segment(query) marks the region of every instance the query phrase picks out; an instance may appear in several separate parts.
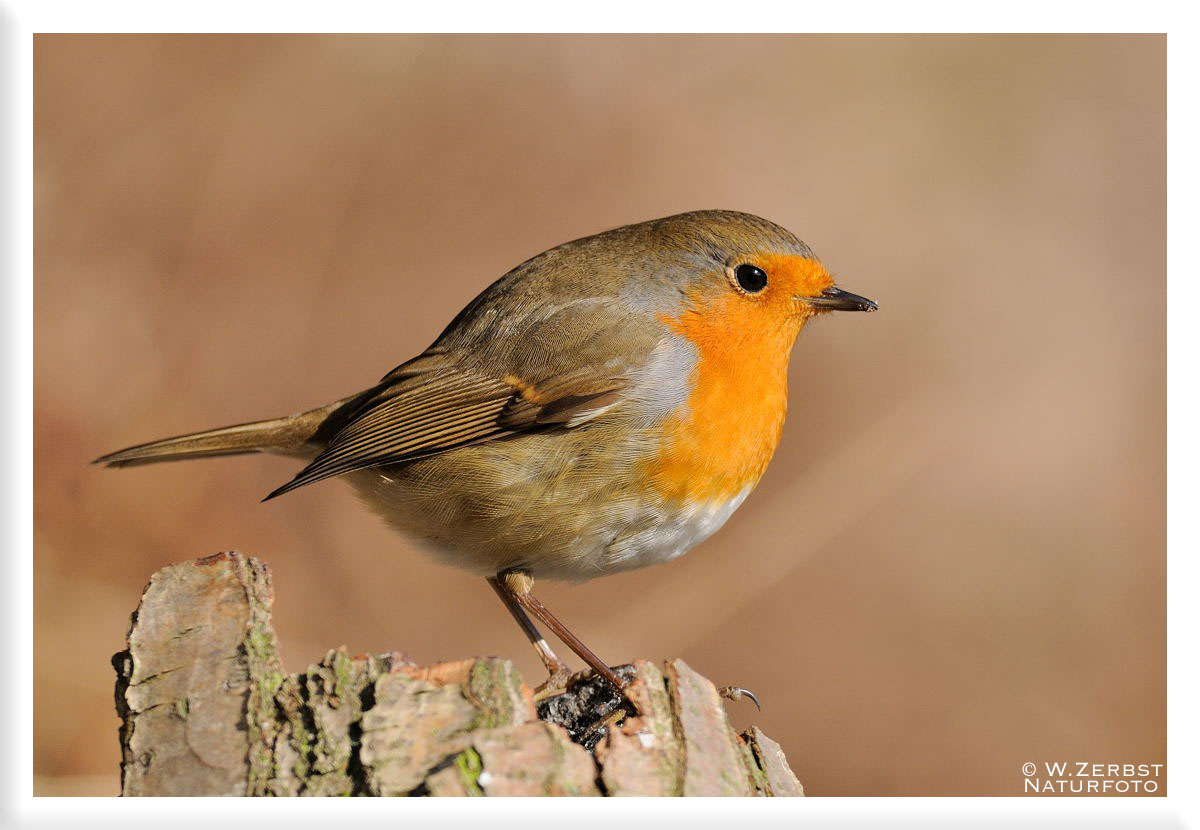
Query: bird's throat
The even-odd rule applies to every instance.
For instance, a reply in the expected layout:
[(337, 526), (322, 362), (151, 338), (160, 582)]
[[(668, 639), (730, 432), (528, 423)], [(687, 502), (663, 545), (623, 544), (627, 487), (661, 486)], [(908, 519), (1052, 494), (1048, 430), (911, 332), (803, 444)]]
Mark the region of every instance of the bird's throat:
[(722, 503), (743, 494), (758, 482), (774, 452), (782, 430), (787, 408), (787, 371), (790, 352), (803, 320), (794, 316), (763, 320), (761, 307), (739, 302), (735, 295), (707, 307), (689, 309), (676, 318), (667, 318), (662, 321), (696, 346), (698, 358), (690, 379), (692, 389), (685, 405), (668, 419), (659, 453), (650, 463), (649, 479), (660, 496), (673, 501)]

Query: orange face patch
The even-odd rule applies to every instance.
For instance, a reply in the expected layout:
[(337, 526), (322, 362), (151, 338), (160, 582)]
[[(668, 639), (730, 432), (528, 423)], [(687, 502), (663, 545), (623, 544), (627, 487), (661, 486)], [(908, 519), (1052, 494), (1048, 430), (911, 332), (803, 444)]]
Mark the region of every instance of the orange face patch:
[(796, 313), (794, 297), (816, 296), (835, 283), (821, 263), (802, 256), (779, 254), (758, 254), (741, 260), (757, 266), (768, 274), (768, 285), (758, 296), (769, 299), (770, 304), (780, 313), (787, 315)]
[(768, 273), (767, 287), (755, 294), (742, 294), (732, 287), (715, 298), (694, 296), (688, 308), (676, 318), (664, 316), (659, 319), (695, 346), (699, 357), (691, 377), (692, 389), (685, 409), (666, 423), (662, 451), (651, 463), (650, 475), (655, 491), (669, 500), (719, 503), (730, 500), (758, 482), (772, 456), (781, 434), (787, 403), (787, 368), (792, 346), (803, 324), (814, 310), (794, 298), (815, 295), (834, 283), (820, 263), (803, 257), (770, 254), (744, 259)]

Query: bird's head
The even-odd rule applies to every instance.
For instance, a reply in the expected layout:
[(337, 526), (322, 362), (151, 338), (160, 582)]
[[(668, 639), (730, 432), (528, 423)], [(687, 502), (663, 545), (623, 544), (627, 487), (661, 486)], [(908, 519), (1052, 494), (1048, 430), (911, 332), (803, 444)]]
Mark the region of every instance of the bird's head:
[(677, 265), (664, 271), (683, 297), (679, 312), (660, 315), (676, 330), (686, 329), (690, 340), (704, 339), (711, 347), (725, 349), (746, 348), (755, 343), (786, 352), (805, 322), (814, 316), (832, 311), (876, 311), (876, 302), (841, 289), (808, 246), (788, 230), (756, 216), (728, 211), (698, 211), (654, 221), (652, 233), (663, 250), (670, 250)]

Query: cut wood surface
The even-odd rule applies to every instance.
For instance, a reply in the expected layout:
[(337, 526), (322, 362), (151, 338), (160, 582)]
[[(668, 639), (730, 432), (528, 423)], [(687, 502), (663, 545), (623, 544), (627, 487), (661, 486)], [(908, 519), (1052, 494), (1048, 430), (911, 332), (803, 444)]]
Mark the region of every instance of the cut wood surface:
[(273, 590), (267, 565), (236, 551), (166, 567), (153, 576), (133, 617), (126, 650), (114, 656), (122, 761), (122, 795), (426, 795), (430, 796), (653, 795), (798, 796), (804, 793), (778, 745), (755, 727), (739, 735), (732, 727), (715, 686), (678, 659), (661, 664), (642, 659), (618, 669), (638, 714), (629, 715), (612, 689), (584, 672), (572, 678), (564, 692), (538, 702), (509, 661), (486, 656), (419, 667), (399, 654), (351, 656), (339, 647), (303, 672), (288, 675), (282, 666), (270, 617)]

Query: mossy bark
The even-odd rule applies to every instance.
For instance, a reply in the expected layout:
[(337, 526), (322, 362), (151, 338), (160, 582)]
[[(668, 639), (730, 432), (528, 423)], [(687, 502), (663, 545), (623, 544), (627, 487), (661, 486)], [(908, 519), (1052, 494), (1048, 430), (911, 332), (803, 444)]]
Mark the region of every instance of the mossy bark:
[(233, 551), (165, 568), (153, 576), (132, 619), (127, 650), (115, 655), (124, 795), (419, 795), (442, 796), (575, 795), (803, 795), (779, 747), (756, 728), (739, 735), (732, 729), (714, 685), (677, 659), (660, 666), (644, 659), (619, 669), (639, 714), (628, 717), (605, 683), (577, 674), (564, 693), (534, 705), (529, 688), (507, 660), (478, 658), (420, 667), (398, 654), (349, 656), (344, 649), (333, 650), (306, 671), (289, 675), (283, 670), (270, 620), (272, 594), (269, 569), (255, 559)]

